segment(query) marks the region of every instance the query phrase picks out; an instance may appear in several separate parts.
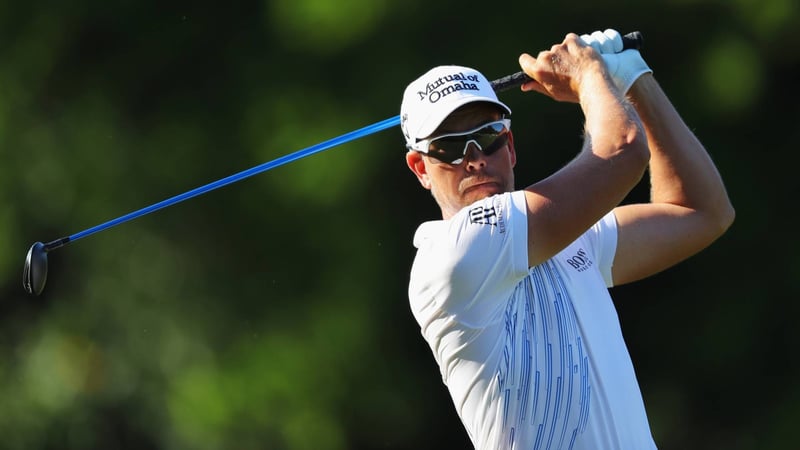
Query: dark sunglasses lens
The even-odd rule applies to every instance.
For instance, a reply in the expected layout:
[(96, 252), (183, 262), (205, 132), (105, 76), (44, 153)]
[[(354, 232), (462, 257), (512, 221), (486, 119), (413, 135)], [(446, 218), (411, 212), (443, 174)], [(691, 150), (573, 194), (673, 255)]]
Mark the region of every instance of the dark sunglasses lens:
[(481, 147), (484, 154), (488, 156), (492, 154), (504, 146), (505, 146), (508, 141), (508, 133), (504, 133), (496, 136), (486, 136), (486, 140), (485, 144), (480, 138), (478, 141)]
[(476, 132), (476, 134), (498, 134), (502, 133), (505, 129), (505, 125), (499, 122), (495, 122), (488, 125), (484, 128)]
[(481, 149), (484, 154), (488, 156), (504, 146), (508, 141), (508, 136), (503, 123), (493, 123), (471, 134), (456, 136), (449, 136), (433, 140), (430, 144), (427, 154), (432, 157), (442, 162), (450, 164), (460, 160), (464, 157), (468, 141), (475, 141)]
[(428, 155), (448, 164), (452, 164), (453, 162), (463, 158), (464, 154), (465, 142), (464, 137), (454, 137), (452, 138), (445, 138), (437, 140), (431, 143), (429, 148)]

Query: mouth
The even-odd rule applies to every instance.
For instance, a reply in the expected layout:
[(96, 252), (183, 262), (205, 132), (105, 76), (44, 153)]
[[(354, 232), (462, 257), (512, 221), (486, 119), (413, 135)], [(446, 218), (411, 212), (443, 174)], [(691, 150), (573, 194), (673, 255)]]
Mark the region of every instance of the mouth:
[(483, 179), (481, 180), (475, 180), (466, 184), (466, 186), (462, 188), (462, 193), (466, 194), (467, 193), (477, 190), (486, 190), (484, 189), (500, 190), (500, 183), (495, 180), (491, 179)]

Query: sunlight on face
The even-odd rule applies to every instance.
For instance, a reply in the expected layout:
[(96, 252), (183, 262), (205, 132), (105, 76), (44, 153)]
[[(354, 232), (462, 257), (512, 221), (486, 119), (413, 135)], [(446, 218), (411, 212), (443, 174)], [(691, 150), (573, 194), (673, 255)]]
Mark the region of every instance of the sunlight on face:
[[(513, 190), (514, 186), (513, 168), (516, 162), (512, 138), (505, 146), (489, 156), (484, 155), (475, 145), (470, 144), (463, 162), (457, 165), (452, 165), (435, 161), (430, 156), (422, 156), (425, 162), (425, 170), (428, 176), (429, 188), (440, 207), (444, 218), (449, 218), (463, 208), (477, 201), (492, 195)], [(452, 114), (432, 135), (451, 133), (473, 129), (481, 125), (502, 118), (497, 108), (485, 103), (475, 103), (464, 106)]]

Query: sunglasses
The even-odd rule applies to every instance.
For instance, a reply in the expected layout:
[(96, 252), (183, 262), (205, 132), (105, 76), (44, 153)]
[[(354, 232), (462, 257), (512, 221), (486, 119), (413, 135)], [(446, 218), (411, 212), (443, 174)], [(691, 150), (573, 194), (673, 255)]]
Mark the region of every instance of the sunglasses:
[(483, 154), (488, 156), (505, 146), (509, 138), (508, 133), (510, 129), (510, 119), (501, 119), (480, 126), (474, 129), (462, 132), (445, 134), (429, 139), (420, 140), (411, 148), (415, 151), (426, 154), (434, 159), (430, 160), (435, 163), (445, 163), (453, 165), (462, 164), (470, 143), (474, 143)]

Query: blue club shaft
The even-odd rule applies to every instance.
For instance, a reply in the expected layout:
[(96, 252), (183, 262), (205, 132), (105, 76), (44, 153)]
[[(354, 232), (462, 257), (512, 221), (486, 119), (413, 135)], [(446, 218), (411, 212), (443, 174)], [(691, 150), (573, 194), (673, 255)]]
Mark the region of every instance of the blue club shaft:
[(361, 138), (400, 124), (400, 116), (398, 115), (359, 129), (277, 158), (259, 165), (188, 191), (87, 229), (66, 237), (55, 240), (45, 244), (45, 251), (50, 251), (71, 242), (164, 208), (255, 175), (351, 141)]

